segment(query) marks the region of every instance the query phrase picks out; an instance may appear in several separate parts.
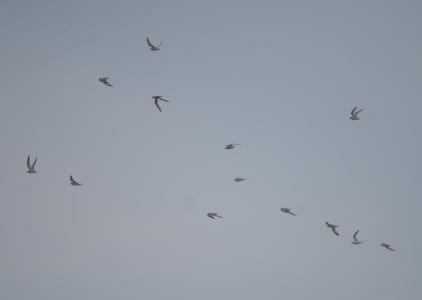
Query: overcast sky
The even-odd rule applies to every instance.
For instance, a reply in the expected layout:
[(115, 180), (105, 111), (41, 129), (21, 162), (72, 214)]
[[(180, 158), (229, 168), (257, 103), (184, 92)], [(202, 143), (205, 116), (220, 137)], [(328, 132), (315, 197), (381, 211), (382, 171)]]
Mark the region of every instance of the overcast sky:
[[(0, 299), (13, 300), (62, 300), (267, 299), (343, 299), (418, 299), (421, 294), (421, 238), (422, 118), (421, 1), (292, 1), (175, 1), (52, 1), (0, 1), (0, 126), (2, 169), (0, 176)], [(26, 174), (26, 155), (38, 157), (37, 174)], [(162, 95), (171, 101), (163, 104), (161, 114), (154, 106), (152, 95)], [(349, 114), (354, 105), (364, 108), (359, 121), (350, 121)], [(161, 51), (148, 51), (146, 36), (156, 43), (164, 41)], [(326, 221), (339, 225), (340, 238), (324, 226)], [(357, 246), (350, 244), (357, 228), (364, 243)], [(77, 187), (68, 185), (70, 173), (84, 185)], [(220, 213), (225, 219), (212, 220), (205, 215), (211, 211)], [(112, 89), (98, 82), (100, 76), (108, 76)], [(296, 217), (280, 212), (280, 207), (288, 207), (297, 213)], [(230, 152), (223, 148), (227, 143), (243, 144)], [(380, 242), (390, 243), (396, 252), (381, 248)], [(243, 183), (232, 182), (236, 176), (248, 178)]]

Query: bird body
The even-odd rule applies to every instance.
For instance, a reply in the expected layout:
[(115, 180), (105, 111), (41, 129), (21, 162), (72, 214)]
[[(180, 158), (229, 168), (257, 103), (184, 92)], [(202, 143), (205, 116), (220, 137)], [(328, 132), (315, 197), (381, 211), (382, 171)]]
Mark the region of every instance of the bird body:
[(27, 159), (27, 169), (28, 167), (27, 173), (32, 174), (34, 174), (38, 172), (35, 170), (35, 166), (37, 162), (37, 158), (34, 160), (32, 164), (31, 165), (30, 157), (28, 154)]

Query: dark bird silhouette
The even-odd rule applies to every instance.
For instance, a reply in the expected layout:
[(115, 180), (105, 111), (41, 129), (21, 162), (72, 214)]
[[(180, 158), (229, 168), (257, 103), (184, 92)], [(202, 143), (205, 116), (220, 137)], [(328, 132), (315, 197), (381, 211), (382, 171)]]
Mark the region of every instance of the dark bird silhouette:
[(113, 87), (113, 85), (111, 85), (108, 81), (108, 77), (103, 77), (99, 78), (99, 81), (105, 85), (111, 87)]
[(380, 245), (385, 248), (391, 251), (397, 251), (393, 249), (392, 249), (390, 244), (385, 243), (381, 243)]
[(339, 234), (336, 229), (336, 228), (340, 227), (339, 226), (332, 224), (331, 224), (327, 222), (326, 221), (326, 226), (330, 228), (333, 232), (335, 235), (339, 236)]
[(359, 230), (358, 230), (354, 233), (353, 238), (352, 244), (357, 245), (364, 243), (362, 242), (364, 241), (360, 241), (357, 237), (358, 232), (359, 234)]
[(69, 178), (70, 180), (70, 184), (74, 186), (78, 186), (82, 185), (82, 184), (78, 182), (74, 179), (72, 175), (71, 174)]
[(211, 212), (207, 213), (207, 216), (210, 218), (215, 219), (216, 217), (220, 218), (224, 218), (223, 217), (214, 212)]
[(358, 109), (357, 105), (356, 108), (355, 106), (351, 112), (351, 116), (350, 119), (353, 120), (359, 120), (360, 118), (359, 119), (358, 114), (364, 110), (364, 108), (357, 110)]
[(160, 100), (166, 102), (171, 102), (168, 100), (161, 97), (163, 96), (152, 96), (152, 97), (154, 100), (155, 105), (161, 113), (161, 111), (162, 111), (159, 105), (158, 101)]
[(281, 208), (280, 210), (285, 213), (295, 216), (297, 215), (293, 213), (290, 208)]
[(238, 177), (234, 178), (234, 181), (237, 182), (241, 182), (247, 179), (245, 178)]
[(235, 148), (235, 146), (239, 146), (242, 144), (231, 143), (233, 144), (229, 144), (225, 146), (225, 149), (230, 150)]
[(147, 43), (149, 46), (151, 51), (156, 51), (160, 50), (159, 46), (160, 48), (162, 44), (162, 40), (158, 45), (158, 46), (153, 45), (147, 36)]
[(37, 158), (34, 160), (32, 164), (31, 165), (30, 157), (28, 154), (27, 161), (27, 169), (28, 167), (27, 173), (32, 174), (36, 173), (37, 171), (35, 170), (35, 166), (37, 162)]

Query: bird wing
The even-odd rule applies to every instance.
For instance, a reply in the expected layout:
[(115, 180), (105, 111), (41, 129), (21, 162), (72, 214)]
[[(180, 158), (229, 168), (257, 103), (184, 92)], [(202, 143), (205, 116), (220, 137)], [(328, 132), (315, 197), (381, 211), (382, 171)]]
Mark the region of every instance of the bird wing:
[(357, 106), (353, 108), (351, 112), (351, 113), (354, 117), (356, 115), (355, 112), (357, 108)]
[(27, 168), (30, 169), (31, 169), (30, 158), (30, 157), (28, 154), (27, 161)]
[(356, 111), (355, 114), (356, 115), (357, 115), (365, 109), (363, 108), (361, 109)]
[(149, 46), (153, 48), (154, 47), (155, 47), (150, 41), (148, 37), (147, 38), (147, 42)]
[(161, 109), (158, 103), (158, 98), (156, 98), (154, 102), (159, 111), (161, 112)]
[(338, 237), (339, 235), (339, 234), (336, 229), (337, 228), (333, 227), (332, 228), (333, 233), (337, 235)]
[(158, 48), (162, 46), (163, 42), (161, 40), (157, 47)]
[(168, 100), (160, 97), (159, 99), (166, 102), (171, 102)]
[(357, 240), (358, 242), (357, 235), (359, 232), (359, 230), (358, 230), (354, 233), (353, 238), (356, 242)]
[(31, 168), (32, 169), (34, 169), (37, 162), (37, 157), (33, 162)]
[(77, 184), (78, 182), (75, 180), (74, 179), (72, 175), (70, 175), (70, 181), (73, 183)]

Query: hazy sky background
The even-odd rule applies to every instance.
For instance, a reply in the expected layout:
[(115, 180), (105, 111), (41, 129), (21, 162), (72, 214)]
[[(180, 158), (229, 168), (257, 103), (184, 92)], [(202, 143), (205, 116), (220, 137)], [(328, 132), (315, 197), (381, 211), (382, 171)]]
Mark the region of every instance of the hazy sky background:
[[(343, 299), (419, 299), (421, 293), (421, 195), (422, 61), (421, 22), (422, 5), (420, 1), (249, 1), (4, 1), (0, 1), (0, 125), (2, 168), (0, 175), (0, 299), (16, 300), (213, 299)], [(37, 175), (26, 174), (26, 155), (39, 158)], [(150, 97), (159, 94), (171, 100), (158, 113)], [(149, 52), (145, 40), (148, 35), (155, 42), (164, 41), (161, 52)], [(366, 107), (359, 121), (349, 121), (349, 111), (355, 106)], [(324, 226), (326, 220), (339, 225), (340, 238), (335, 236)], [(351, 245), (353, 232), (359, 228), (364, 245)], [(206, 217), (208, 211), (220, 212), (225, 218), (217, 221)], [(296, 218), (280, 212), (280, 207), (290, 207), (299, 214)], [(113, 89), (98, 83), (99, 76), (109, 76)], [(233, 151), (224, 150), (224, 145), (232, 142), (244, 144)], [(84, 185), (80, 187), (69, 186), (69, 173)], [(396, 253), (380, 247), (380, 242), (391, 243)], [(232, 182), (236, 176), (249, 178), (243, 183)]]

